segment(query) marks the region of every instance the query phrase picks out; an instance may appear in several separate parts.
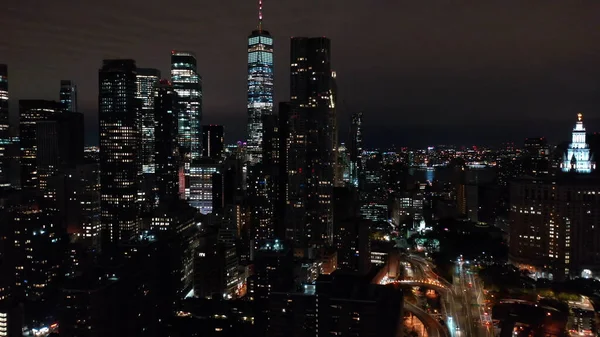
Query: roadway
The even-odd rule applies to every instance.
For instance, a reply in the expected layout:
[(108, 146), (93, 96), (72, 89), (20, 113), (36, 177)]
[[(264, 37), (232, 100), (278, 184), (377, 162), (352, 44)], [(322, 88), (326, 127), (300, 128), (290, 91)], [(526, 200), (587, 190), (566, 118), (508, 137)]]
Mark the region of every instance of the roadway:
[(439, 322), (439, 321), (423, 310), (409, 302), (405, 301), (404, 304), (404, 310), (408, 311), (418, 318), (425, 326), (427, 331), (428, 337), (448, 337), (447, 331)]
[(491, 323), (491, 313), (487, 308), (482, 283), (469, 266), (462, 262), (456, 264), (453, 274), (455, 291), (454, 292), (458, 297), (462, 307), (463, 315), (465, 319), (465, 327), (469, 332), (469, 336), (478, 337), (493, 337), (493, 327)]
[(443, 298), (442, 305), (443, 312), (446, 318), (446, 322), (452, 337), (493, 337), (492, 326), (484, 324), (491, 313), (486, 313), (485, 297), (483, 293), (483, 287), (480, 281), (471, 270), (469, 266), (462, 263), (456, 263), (453, 273), (453, 282), (451, 284), (433, 272), (429, 261), (421, 257), (413, 255), (409, 255), (406, 259), (413, 266), (414, 274), (429, 280), (435, 284), (436, 287), (441, 286), (447, 290), (439, 293)]

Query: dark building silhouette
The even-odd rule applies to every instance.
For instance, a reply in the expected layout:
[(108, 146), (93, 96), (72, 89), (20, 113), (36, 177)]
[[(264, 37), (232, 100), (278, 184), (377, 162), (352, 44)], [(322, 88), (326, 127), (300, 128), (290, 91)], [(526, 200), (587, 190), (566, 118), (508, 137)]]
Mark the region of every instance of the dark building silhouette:
[(62, 105), (56, 101), (38, 100), (19, 100), (19, 132), (21, 152), (21, 187), (24, 189), (37, 189), (39, 185), (38, 183), (37, 140), (37, 122), (53, 119), (56, 115), (62, 111)]
[(63, 107), (64, 111), (74, 112), (78, 112), (77, 87), (73, 81), (69, 80), (61, 80), (60, 85), (59, 100)]
[(218, 160), (222, 159), (224, 152), (224, 129), (222, 125), (209, 125), (203, 125), (202, 135), (203, 139), (202, 144), (202, 156), (207, 157)]
[(138, 214), (136, 201), (138, 190), (138, 174), (140, 169), (138, 119), (140, 103), (136, 96), (136, 65), (134, 60), (105, 60), (102, 67), (99, 71), (99, 101), (100, 141), (100, 173), (101, 209), (102, 241), (106, 243), (114, 243), (130, 239), (138, 233)]
[(10, 186), (10, 180), (8, 175), (9, 169), (9, 157), (8, 150), (10, 141), (9, 126), (9, 102), (8, 69), (7, 65), (3, 64), (0, 64), (0, 186)]
[(350, 182), (356, 186), (362, 186), (360, 183), (360, 179), (362, 171), (362, 154), (363, 148), (362, 123), (363, 115), (361, 111), (353, 114), (352, 113), (350, 132)]
[(314, 285), (301, 292), (272, 292), (269, 301), (269, 323), (266, 336), (329, 336), (333, 335), (350, 336), (398, 336), (403, 326), (403, 295), (402, 291), (391, 286), (383, 286), (370, 283), (369, 277), (334, 272), (330, 275), (321, 275)]
[(45, 191), (50, 177), (65, 169), (74, 167), (83, 162), (84, 146), (84, 123), (83, 114), (75, 112), (70, 112), (66, 111), (49, 117), (47, 120), (39, 121), (36, 124), (36, 154), (38, 182), (38, 189)]
[(291, 39), (291, 55), (290, 68), (291, 72), (290, 95), (291, 110), (288, 116), (289, 123), (287, 164), (288, 172), (288, 185), (286, 219), (287, 224), (286, 237), (301, 245), (324, 245), (332, 243), (333, 235), (332, 195), (334, 183), (334, 167), (336, 162), (335, 125), (335, 74), (331, 69), (331, 55), (330, 40), (326, 38), (306, 38), (300, 37)]
[(178, 198), (178, 182), (179, 162), (177, 136), (177, 117), (181, 106), (178, 101), (178, 96), (169, 82), (162, 79), (154, 91), (154, 114), (153, 119), (155, 122), (154, 139), (155, 137), (155, 163), (156, 199), (159, 201), (173, 200)]

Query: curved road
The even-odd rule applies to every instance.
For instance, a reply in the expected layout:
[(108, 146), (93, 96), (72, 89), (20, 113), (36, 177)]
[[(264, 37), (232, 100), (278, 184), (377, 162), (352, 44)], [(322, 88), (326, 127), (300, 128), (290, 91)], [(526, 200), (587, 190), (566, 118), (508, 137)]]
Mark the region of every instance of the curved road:
[(417, 317), (425, 326), (429, 337), (449, 337), (446, 329), (435, 319), (431, 315), (414, 305), (406, 301), (405, 300), (404, 305), (405, 310), (411, 313)]

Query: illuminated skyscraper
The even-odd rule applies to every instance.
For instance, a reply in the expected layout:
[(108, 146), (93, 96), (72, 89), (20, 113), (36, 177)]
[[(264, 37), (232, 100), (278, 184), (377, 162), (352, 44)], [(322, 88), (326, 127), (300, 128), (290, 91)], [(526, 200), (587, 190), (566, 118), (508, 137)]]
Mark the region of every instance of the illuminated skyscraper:
[(136, 65), (134, 60), (119, 59), (121, 60), (104, 60), (103, 65), (99, 72), (99, 110), (100, 132), (100, 179), (102, 240), (104, 244), (113, 243), (130, 239), (138, 233), (138, 214), (136, 200), (138, 189), (138, 174), (140, 169), (138, 120), (140, 103), (136, 96)]
[(258, 29), (254, 30), (248, 38), (248, 91), (247, 98), (248, 120), (247, 131), (248, 133), (247, 144), (249, 159), (252, 163), (260, 162), (262, 158), (263, 126), (263, 116), (272, 114), (273, 106), (273, 79), (274, 75), (273, 56), (273, 39), (268, 31), (262, 29), (262, 0), (259, 0), (259, 20)]
[(592, 162), (589, 146), (586, 142), (586, 130), (583, 124), (583, 115), (579, 112), (577, 122), (573, 130), (572, 137), (572, 141), (563, 160), (562, 168), (563, 172), (568, 172), (573, 171), (579, 173), (590, 173), (595, 167), (595, 163)]
[(290, 89), (291, 111), (288, 117), (289, 123), (288, 140), (289, 144), (287, 201), (288, 205), (286, 237), (302, 245), (307, 244), (324, 245), (331, 244), (333, 237), (332, 195), (334, 184), (334, 167), (336, 162), (335, 109), (335, 72), (331, 71), (330, 56), (330, 40), (326, 38), (301, 38), (291, 39), (291, 78)]
[(141, 102), (141, 106), (139, 120), (141, 136), (141, 148), (142, 172), (146, 174), (154, 173), (154, 156), (155, 152), (154, 147), (155, 142), (154, 131), (155, 126), (154, 117), (154, 100), (153, 91), (160, 78), (160, 72), (158, 69), (146, 68), (139, 68), (137, 71), (137, 85), (136, 96)]
[(179, 144), (182, 156), (188, 159), (197, 159), (201, 157), (201, 142), (202, 132), (201, 128), (202, 110), (202, 80), (197, 71), (197, 61), (195, 56), (192, 52), (176, 51), (172, 51), (171, 58), (171, 79), (173, 87), (178, 95), (183, 107), (178, 117), (178, 122)]
[(10, 141), (9, 132), (9, 105), (8, 82), (8, 72), (7, 65), (3, 64), (0, 64), (0, 186), (9, 184), (8, 173), (8, 154), (7, 152)]
[(78, 111), (77, 94), (77, 87), (72, 80), (61, 80), (60, 85), (60, 91), (59, 98), (60, 102), (65, 110), (65, 111), (76, 112)]

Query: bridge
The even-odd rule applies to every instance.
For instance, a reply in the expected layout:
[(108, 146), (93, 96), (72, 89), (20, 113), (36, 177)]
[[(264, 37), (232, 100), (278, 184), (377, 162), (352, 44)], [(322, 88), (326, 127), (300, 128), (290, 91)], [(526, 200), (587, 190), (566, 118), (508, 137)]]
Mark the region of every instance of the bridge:
[(449, 337), (448, 330), (438, 321), (429, 314), (418, 307), (414, 305), (407, 301), (404, 301), (404, 308), (406, 311), (411, 313), (419, 319), (425, 326), (427, 331), (428, 337)]
[(380, 284), (386, 285), (387, 284), (393, 284), (409, 286), (417, 286), (435, 290), (441, 293), (445, 293), (452, 290), (436, 280), (431, 280), (427, 279), (423, 280), (392, 280), (384, 278)]

